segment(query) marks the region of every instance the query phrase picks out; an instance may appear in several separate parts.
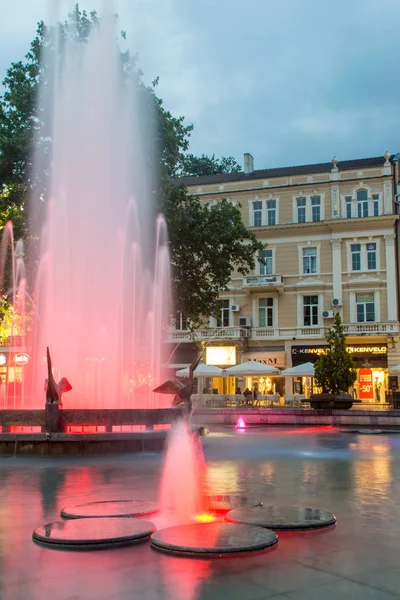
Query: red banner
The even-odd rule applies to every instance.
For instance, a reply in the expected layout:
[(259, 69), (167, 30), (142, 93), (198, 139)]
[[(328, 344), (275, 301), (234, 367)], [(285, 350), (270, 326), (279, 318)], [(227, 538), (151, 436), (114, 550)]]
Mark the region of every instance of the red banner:
[(359, 395), (359, 399), (374, 399), (373, 380), (373, 374), (371, 369), (363, 368), (358, 371), (358, 381)]

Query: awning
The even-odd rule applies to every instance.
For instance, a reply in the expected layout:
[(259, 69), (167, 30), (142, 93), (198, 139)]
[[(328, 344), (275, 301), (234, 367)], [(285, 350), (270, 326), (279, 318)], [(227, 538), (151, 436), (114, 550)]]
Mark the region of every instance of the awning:
[(279, 369), (253, 360), (248, 361), (240, 364), (229, 368), (225, 370), (226, 375), (231, 376), (260, 376), (279, 375), (280, 373)]
[[(210, 378), (215, 377), (224, 377), (224, 372), (222, 369), (215, 366), (207, 365), (203, 363), (199, 363), (199, 364), (194, 371), (194, 377), (208, 377)], [(176, 372), (176, 377), (189, 377), (189, 366)]]
[(305, 362), (307, 363), (300, 364), (294, 367), (289, 368), (281, 372), (281, 375), (285, 376), (296, 377), (314, 377), (315, 373), (314, 364), (310, 362)]

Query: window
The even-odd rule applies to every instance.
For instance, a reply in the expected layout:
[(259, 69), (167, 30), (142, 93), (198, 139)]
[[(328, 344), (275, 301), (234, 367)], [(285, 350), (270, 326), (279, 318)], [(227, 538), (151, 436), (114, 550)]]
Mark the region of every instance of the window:
[(276, 225), (276, 201), (274, 200), (270, 200), (272, 201), (267, 201), (267, 225)]
[(359, 190), (357, 193), (358, 218), (367, 217), (368, 217), (368, 194), (367, 190)]
[(373, 203), (373, 212), (374, 216), (379, 216), (379, 194), (374, 194), (372, 195)]
[(354, 271), (361, 271), (361, 244), (352, 244), (351, 247), (351, 270)]
[(253, 225), (256, 226), (261, 226), (262, 224), (262, 202), (260, 201), (255, 201), (257, 202), (253, 202)]
[(355, 272), (376, 271), (379, 267), (379, 246), (377, 242), (367, 243), (355, 243), (350, 245), (350, 255), (349, 270)]
[(373, 292), (369, 292), (367, 293), (363, 292), (356, 294), (357, 318), (357, 322), (361, 323), (364, 322), (371, 322), (375, 321), (375, 301)]
[(321, 221), (321, 198), (318, 196), (311, 198), (311, 202), (312, 220), (313, 222), (317, 222)]
[(318, 296), (303, 296), (303, 312), (304, 326), (309, 326), (318, 325)]
[(351, 196), (347, 196), (346, 198), (345, 196), (346, 208), (346, 218), (352, 218), (352, 200), (353, 200)]
[(273, 254), (272, 250), (264, 250), (259, 253), (259, 259), (263, 259), (265, 263), (263, 265), (260, 261), (259, 263), (259, 274), (262, 275), (272, 275), (273, 273)]
[(306, 198), (298, 198), (297, 201), (297, 219), (298, 223), (305, 223), (306, 221)]
[(187, 320), (183, 313), (178, 311), (178, 313), (177, 311), (172, 319), (172, 323), (173, 323), (176, 330), (186, 330), (187, 328)]
[(230, 304), (229, 299), (219, 300), (219, 309), (216, 316), (216, 325), (218, 328), (225, 327), (229, 327), (230, 323)]
[(259, 327), (273, 327), (273, 298), (259, 298)]
[(367, 269), (370, 270), (376, 270), (377, 261), (376, 254), (376, 243), (369, 243), (366, 245), (367, 255)]
[(317, 247), (308, 247), (303, 249), (303, 274), (313, 274), (317, 273)]

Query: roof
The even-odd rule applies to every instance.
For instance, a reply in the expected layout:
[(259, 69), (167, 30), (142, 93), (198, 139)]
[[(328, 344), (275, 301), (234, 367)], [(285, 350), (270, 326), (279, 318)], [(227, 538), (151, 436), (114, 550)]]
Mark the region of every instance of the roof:
[[(315, 164), (274, 168), (257, 170), (245, 175), (243, 171), (242, 172), (226, 174), (221, 173), (192, 177), (187, 177), (177, 180), (187, 186), (213, 184), (258, 179), (266, 179), (278, 177), (322, 173), (329, 173), (332, 169), (332, 162)], [(343, 161), (339, 161), (337, 164), (339, 171), (350, 170), (356, 170), (365, 168), (382, 167), (385, 161), (383, 156), (378, 157), (358, 159)]]

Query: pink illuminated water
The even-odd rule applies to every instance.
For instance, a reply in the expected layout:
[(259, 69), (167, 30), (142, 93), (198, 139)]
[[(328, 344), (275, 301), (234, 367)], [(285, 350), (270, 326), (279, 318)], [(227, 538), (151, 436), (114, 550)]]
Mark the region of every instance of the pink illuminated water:
[(246, 424), (243, 418), (241, 417), (239, 417), (238, 421), (237, 419), (236, 428), (239, 429), (244, 429), (246, 428)]
[(168, 319), (171, 277), (166, 224), (162, 216), (156, 215), (150, 150), (142, 144), (152, 132), (142, 125), (146, 120), (133, 84), (122, 83), (116, 44), (118, 36), (111, 11), (102, 15), (101, 26), (93, 32), (88, 43), (66, 47), (63, 64), (55, 64), (51, 98), (43, 89), (40, 95), (41, 108), (51, 124), (52, 162), (48, 208), (45, 223), (35, 224), (40, 244), (34, 293), (35, 311), (32, 333), (32, 379), (28, 403), (33, 408), (44, 405), (43, 384), (46, 376), (45, 349), (50, 347), (56, 380), (65, 375), (74, 388), (62, 399), (65, 408), (117, 407), (151, 408), (171, 404), (168, 396), (155, 395), (150, 391), (163, 380), (162, 366), (164, 362), (162, 333)]
[(160, 519), (171, 525), (173, 524), (193, 522), (197, 515), (203, 514), (207, 508), (204, 494), (206, 466), (202, 446), (197, 434), (192, 434), (187, 423), (180, 419), (174, 424), (169, 435), (165, 456), (160, 491), (160, 504), (161, 512)]

